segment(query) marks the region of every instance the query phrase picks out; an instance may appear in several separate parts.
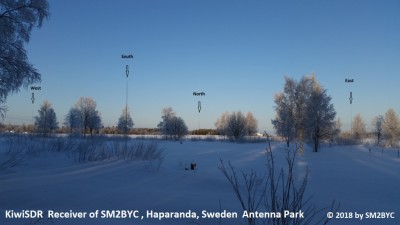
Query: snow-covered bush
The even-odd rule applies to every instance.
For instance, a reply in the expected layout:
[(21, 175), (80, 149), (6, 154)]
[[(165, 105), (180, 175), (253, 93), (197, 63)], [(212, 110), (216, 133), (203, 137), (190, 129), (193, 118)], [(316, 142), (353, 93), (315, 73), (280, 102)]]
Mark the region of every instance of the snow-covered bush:
[(120, 160), (143, 161), (151, 163), (151, 164), (155, 162), (160, 166), (162, 162), (164, 157), (163, 149), (159, 147), (158, 143), (154, 141), (143, 141), (143, 140), (127, 142), (119, 139), (95, 138), (97, 139), (79, 139), (77, 146), (73, 151), (75, 156), (75, 159), (79, 162), (91, 162), (109, 160)]
[(252, 212), (260, 211), (273, 212), (278, 212), (284, 215), (284, 211), (295, 212), (304, 211), (304, 218), (279, 217), (275, 218), (262, 219), (251, 217), (246, 218), (246, 223), (249, 225), (263, 224), (280, 225), (290, 225), (327, 224), (329, 220), (324, 212), (329, 209), (329, 212), (336, 212), (339, 206), (333, 202), (331, 206), (323, 209), (316, 209), (315, 205), (311, 203), (311, 198), (306, 198), (305, 194), (308, 178), (308, 168), (305, 174), (301, 179), (296, 178), (295, 167), (295, 160), (299, 147), (292, 151), (288, 150), (286, 158), (287, 168), (276, 168), (274, 156), (270, 145), (266, 148), (267, 154), (266, 175), (260, 175), (252, 170), (250, 173), (242, 171), (238, 173), (229, 161), (228, 167), (221, 161), (220, 170), (230, 183), (243, 211)]
[(0, 170), (2, 170), (16, 166), (29, 159), (45, 152), (51, 152), (68, 154), (78, 162), (91, 162), (109, 160), (120, 160), (143, 161), (156, 165), (160, 167), (164, 157), (163, 149), (161, 149), (156, 141), (134, 140), (128, 142), (117, 138), (99, 137), (93, 138), (49, 137), (45, 138), (36, 136), (18, 135), (7, 135), (4, 140), (0, 150)]

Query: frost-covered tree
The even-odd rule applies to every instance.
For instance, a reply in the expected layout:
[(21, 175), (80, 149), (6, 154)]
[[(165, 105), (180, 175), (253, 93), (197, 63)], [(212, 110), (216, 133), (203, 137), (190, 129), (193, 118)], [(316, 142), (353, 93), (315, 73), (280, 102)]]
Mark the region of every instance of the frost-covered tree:
[(354, 140), (359, 141), (363, 138), (365, 137), (366, 131), (366, 126), (364, 121), (359, 112), (354, 118), (352, 124), (352, 135), (354, 139)]
[[(93, 131), (97, 130), (98, 132), (101, 127), (102, 126), (100, 113), (97, 111), (96, 107), (96, 103), (92, 98), (88, 97), (81, 97), (69, 111), (74, 113), (68, 117), (70, 118), (68, 119), (72, 119), (74, 125), (78, 121), (81, 123), (79, 127), (81, 128), (84, 135), (89, 131), (90, 134), (93, 134)], [(79, 114), (79, 118), (78, 120), (78, 116)]]
[(46, 100), (41, 106), (39, 110), (38, 111), (39, 115), (35, 117), (35, 127), (37, 131), (37, 132), (41, 133), (45, 136), (49, 133), (53, 132), (58, 128), (58, 124), (55, 111), (52, 107), (51, 103)]
[(239, 140), (243, 138), (248, 132), (247, 131), (246, 123), (246, 119), (243, 114), (239, 111), (237, 112), (233, 112), (230, 116), (228, 120), (227, 129), (227, 135), (230, 139), (235, 140)]
[(214, 125), (215, 125), (217, 132), (221, 135), (227, 135), (227, 128), (228, 120), (230, 115), (229, 112), (226, 112), (222, 114), (220, 118), (218, 118)]
[(122, 112), (121, 115), (118, 120), (117, 127), (118, 132), (123, 134), (125, 135), (129, 134), (130, 130), (133, 128), (134, 124), (133, 120), (132, 119), (128, 108), (125, 107)]
[(373, 132), (376, 136), (377, 140), (377, 146), (379, 146), (382, 138), (383, 126), (384, 121), (384, 117), (382, 115), (378, 115), (372, 119), (371, 125), (372, 125)]
[(331, 137), (330, 139), (331, 143), (337, 143), (338, 139), (339, 140), (342, 127), (342, 122), (340, 118), (338, 117), (336, 121), (335, 122), (334, 129), (336, 130), (336, 134)]
[(76, 108), (75, 109), (74, 107), (70, 109), (68, 113), (65, 117), (64, 121), (64, 125), (70, 129), (70, 133), (76, 132), (80, 132), (82, 128), (82, 124), (83, 124), (80, 111)]
[(294, 100), (295, 110), (295, 118), (294, 122), (298, 140), (300, 144), (300, 151), (303, 152), (303, 145), (304, 139), (311, 136), (306, 134), (307, 130), (308, 121), (309, 117), (307, 117), (308, 111), (309, 106), (310, 108), (310, 99), (313, 89), (314, 84), (317, 83), (314, 75), (312, 76), (305, 76), (301, 78), (296, 87), (293, 100)]
[(254, 134), (257, 130), (257, 122), (251, 113), (248, 113), (246, 117), (239, 111), (238, 112), (226, 113), (228, 112), (223, 113), (220, 118), (216, 121), (215, 125), (217, 130), (220, 134), (228, 136), (232, 140), (236, 141), (241, 139), (250, 133)]
[(188, 129), (183, 119), (179, 117), (176, 116), (176, 114), (171, 107), (167, 107), (167, 108), (162, 109), (162, 120), (158, 125), (158, 127), (163, 135), (167, 137), (173, 138), (176, 140), (181, 140), (184, 136), (188, 134)]
[(336, 113), (332, 104), (330, 103), (331, 99), (327, 94), (326, 90), (322, 88), (314, 76), (303, 76), (300, 81), (285, 77), (285, 83), (283, 92), (275, 95), (275, 105), (276, 117), (271, 121), (277, 134), (285, 138), (287, 145), (294, 139), (300, 143), (300, 149), (302, 152), (304, 139), (311, 139), (314, 143), (314, 150), (318, 151), (320, 139), (328, 139), (335, 135), (337, 131), (335, 127), (335, 119)]
[(170, 135), (172, 132), (171, 122), (170, 124), (169, 121), (172, 121), (173, 118), (176, 117), (175, 113), (171, 107), (167, 107), (162, 109), (162, 121), (158, 124), (158, 128), (159, 128), (161, 133), (164, 135)]
[(388, 143), (389, 146), (394, 147), (399, 140), (400, 138), (400, 121), (398, 116), (394, 110), (393, 109), (389, 109), (385, 114), (384, 121), (382, 125), (382, 131), (385, 139), (387, 139)]
[(258, 127), (258, 121), (256, 120), (251, 112), (248, 112), (246, 115), (246, 121), (247, 135), (255, 135), (257, 133)]
[(49, 8), (47, 0), (0, 0), (0, 116), (4, 116), (6, 98), (11, 93), (19, 91), (21, 86), (27, 86), (41, 80), (41, 74), (29, 63), (24, 44), (28, 43), (30, 39), (30, 33), (34, 27), (41, 27), (44, 19), (47, 19), (49, 15)]
[(188, 128), (185, 123), (183, 119), (180, 117), (173, 117), (171, 121), (170, 121), (172, 129), (172, 135), (174, 136), (175, 140), (182, 140), (183, 137), (188, 134)]
[(294, 136), (295, 131), (294, 130), (294, 115), (293, 108), (287, 97), (287, 96), (282, 93), (275, 95), (275, 102), (276, 106), (275, 107), (276, 115), (275, 119), (271, 120), (273, 126), (276, 132), (276, 134), (284, 138), (288, 147)]
[(331, 97), (327, 95), (326, 90), (322, 88), (319, 84), (315, 82), (312, 90), (311, 95), (308, 101), (307, 110), (307, 132), (311, 135), (312, 141), (314, 145), (314, 151), (318, 152), (320, 145), (320, 141), (324, 139), (329, 139), (335, 136), (339, 131), (336, 127), (336, 122), (335, 120), (336, 112), (332, 103), (331, 102)]
[(87, 126), (91, 135), (93, 134), (93, 131), (95, 131), (99, 132), (102, 126), (101, 116), (99, 112), (100, 111), (95, 110), (90, 112), (90, 116), (87, 119)]

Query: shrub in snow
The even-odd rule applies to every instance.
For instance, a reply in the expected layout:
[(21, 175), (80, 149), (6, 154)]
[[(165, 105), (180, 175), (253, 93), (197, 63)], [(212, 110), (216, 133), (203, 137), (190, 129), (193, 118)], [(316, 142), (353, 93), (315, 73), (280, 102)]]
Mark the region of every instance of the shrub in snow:
[(26, 142), (21, 138), (25, 138), (24, 137), (17, 135), (11, 135), (6, 138), (6, 139), (4, 144), (2, 144), (0, 162), (0, 171), (6, 169), (11, 168), (20, 164), (25, 161), (27, 157), (26, 152)]
[(157, 142), (154, 141), (148, 142), (140, 140), (141, 141), (134, 141), (128, 142), (120, 140), (109, 140), (106, 138), (97, 138), (95, 139), (80, 139), (77, 146), (74, 150), (76, 159), (79, 162), (91, 162), (109, 160), (113, 159), (117, 159), (137, 161), (143, 161), (160, 166), (164, 158), (164, 153), (163, 149), (158, 146)]
[[(277, 171), (274, 158), (270, 144), (267, 149), (266, 176), (259, 176), (253, 169), (250, 173), (242, 171), (238, 173), (229, 161), (228, 167), (221, 161), (219, 168), (230, 184), (241, 206), (243, 211), (252, 212), (260, 211), (271, 212), (278, 212), (284, 215), (284, 211), (295, 212), (304, 211), (304, 218), (296, 218), (284, 217), (263, 219), (251, 217), (245, 218), (248, 225), (265, 224), (281, 225), (322, 224), (326, 224), (330, 221), (326, 217), (325, 210), (329, 208), (319, 210), (310, 202), (310, 198), (306, 199), (304, 196), (306, 190), (308, 175), (308, 169), (300, 182), (296, 182), (296, 178), (294, 170), (296, 155), (299, 149), (297, 148), (292, 152), (288, 150), (286, 159), (287, 163), (287, 167)], [(334, 201), (329, 210), (331, 212), (337, 211), (338, 207)]]
[(111, 139), (106, 137), (90, 138), (87, 139), (77, 138), (51, 137), (43, 138), (35, 136), (17, 135), (10, 135), (4, 139), (5, 144), (1, 145), (0, 170), (2, 170), (16, 166), (28, 159), (44, 152), (57, 152), (71, 155), (77, 162), (91, 162), (109, 160), (120, 160), (143, 161), (152, 166), (160, 167), (164, 158), (164, 152), (155, 141), (135, 141), (127, 142), (120, 139)]

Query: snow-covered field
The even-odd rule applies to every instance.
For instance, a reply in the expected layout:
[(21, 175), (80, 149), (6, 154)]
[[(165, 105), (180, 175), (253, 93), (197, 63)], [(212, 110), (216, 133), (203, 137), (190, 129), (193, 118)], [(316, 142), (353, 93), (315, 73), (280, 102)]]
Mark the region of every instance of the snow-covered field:
[[(218, 141), (211, 142), (203, 141), (186, 141), (182, 144), (170, 141), (159, 141), (158, 145), (163, 148), (165, 157), (160, 168), (156, 165), (141, 161), (117, 160), (112, 159), (99, 162), (78, 162), (65, 152), (48, 152), (35, 154), (17, 166), (0, 171), (0, 224), (141, 224), (246, 224), (245, 219), (201, 219), (202, 211), (215, 212), (226, 210), (230, 212), (237, 212), (240, 218), (243, 212), (229, 183), (218, 168), (221, 160), (231, 163), (239, 171), (255, 170), (260, 174), (265, 174), (266, 154), (266, 143), (246, 143), (242, 144)], [(297, 174), (302, 175), (308, 165), (309, 173), (306, 196), (313, 196), (312, 201), (319, 208), (329, 206), (333, 200), (340, 203), (339, 216), (354, 217), (346, 219), (334, 219), (328, 224), (400, 224), (400, 160), (397, 156), (397, 150), (374, 148), (370, 152), (367, 146), (334, 146), (323, 148), (320, 153), (315, 153), (308, 147), (303, 155), (299, 155), (296, 162)], [(44, 220), (5, 218), (23, 210), (37, 210), (61, 212), (86, 212), (86, 219), (71, 218)], [(90, 213), (94, 214), (98, 209), (100, 218), (102, 210), (137, 210), (134, 215), (144, 216), (144, 219), (113, 219), (89, 218)], [(197, 220), (189, 219), (147, 219), (147, 211), (157, 212), (195, 212), (201, 217)], [(284, 159), (286, 149), (284, 144), (273, 142), (272, 146), (278, 169), (286, 166)], [(383, 216), (388, 215), (396, 218), (384, 219), (365, 219), (366, 215)], [(3, 159), (7, 143), (2, 137), (0, 154)], [(195, 171), (184, 170), (192, 161), (198, 165)], [(355, 213), (364, 215), (363, 220), (354, 218)], [(325, 212), (319, 216), (326, 217)], [(369, 214), (374, 211), (380, 214)]]

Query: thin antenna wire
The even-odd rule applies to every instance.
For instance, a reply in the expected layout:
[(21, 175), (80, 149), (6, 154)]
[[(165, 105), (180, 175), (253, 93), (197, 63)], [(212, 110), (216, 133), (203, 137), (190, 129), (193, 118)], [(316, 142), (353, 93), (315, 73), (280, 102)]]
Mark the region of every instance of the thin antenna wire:
[(128, 112), (128, 83), (129, 67), (130, 66), (126, 65), (126, 99), (125, 116), (125, 129), (124, 134), (125, 132), (125, 137), (127, 140), (128, 134), (128, 126), (127, 122)]
[(32, 92), (32, 98), (31, 96), (32, 106), (32, 110), (31, 115), (32, 119), (30, 120), (32, 120), (32, 124), (34, 127), (34, 100), (35, 100), (34, 96), (34, 92)]

